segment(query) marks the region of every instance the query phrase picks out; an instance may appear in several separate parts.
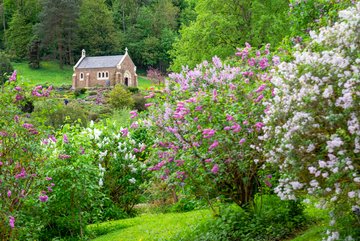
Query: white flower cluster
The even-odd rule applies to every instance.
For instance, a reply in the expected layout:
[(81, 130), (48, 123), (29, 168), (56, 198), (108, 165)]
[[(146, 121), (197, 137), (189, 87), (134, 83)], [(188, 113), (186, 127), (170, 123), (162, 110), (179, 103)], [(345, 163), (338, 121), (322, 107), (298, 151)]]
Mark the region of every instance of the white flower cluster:
[[(283, 177), (279, 180), (279, 184), (275, 191), (283, 199), (295, 199), (297, 191), (305, 191), (309, 194), (324, 197), (327, 202), (342, 203), (347, 202), (351, 206), (360, 205), (360, 177), (358, 169), (359, 165), (360, 139), (360, 58), (360, 2), (339, 14), (340, 21), (331, 26), (320, 29), (318, 33), (311, 32), (312, 40), (306, 50), (294, 53), (295, 61), (280, 64), (272, 80), (275, 97), (264, 105), (270, 106), (263, 122), (266, 124), (264, 138), (275, 144), (268, 148), (266, 156), (269, 163), (278, 165)], [(327, 240), (338, 240), (341, 235), (337, 232), (329, 232)], [(342, 205), (336, 205), (335, 211), (341, 209)]]

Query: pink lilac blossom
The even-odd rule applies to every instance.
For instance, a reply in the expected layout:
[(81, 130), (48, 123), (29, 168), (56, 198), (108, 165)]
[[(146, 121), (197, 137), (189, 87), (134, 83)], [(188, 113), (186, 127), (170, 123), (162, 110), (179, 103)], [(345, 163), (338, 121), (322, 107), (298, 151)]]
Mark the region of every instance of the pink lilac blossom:
[(268, 62), (268, 59), (266, 58), (262, 58), (259, 63), (260, 68), (264, 70), (265, 69), (270, 66)]
[(237, 133), (241, 131), (241, 127), (238, 123), (234, 123), (231, 127), (232, 131), (235, 133)]
[(210, 151), (217, 147), (219, 144), (220, 143), (216, 140), (210, 145), (209, 150)]
[(15, 228), (15, 218), (13, 216), (9, 216), (9, 225), (11, 228)]
[(216, 56), (215, 55), (212, 59), (214, 66), (219, 69), (222, 68), (222, 63), (220, 59), (221, 58), (219, 58)]
[(64, 143), (69, 143), (69, 140), (66, 134), (65, 135), (64, 133), (63, 138)]
[(264, 89), (268, 86), (266, 84), (262, 84), (262, 85), (258, 87), (258, 89), (254, 92), (259, 93), (260, 93), (264, 90), (266, 90)]
[(212, 173), (217, 174), (219, 170), (219, 168), (218, 164), (215, 164), (211, 170)]
[(66, 154), (59, 154), (58, 158), (60, 159), (64, 159), (62, 160), (67, 159), (71, 158), (71, 156)]
[(137, 111), (130, 111), (130, 116), (131, 114), (130, 118), (132, 119), (138, 116), (138, 115)]
[(226, 120), (229, 121), (234, 121), (234, 117), (230, 115), (226, 114)]
[(17, 77), (17, 72), (15, 69), (14, 71), (10, 77), (9, 80), (10, 82), (15, 81), (16, 81)]
[(24, 168), (23, 167), (20, 173), (15, 175), (15, 178), (18, 179), (26, 178), (27, 176), (26, 172)]
[(126, 137), (128, 134), (129, 133), (128, 128), (125, 128), (119, 131), (121, 132), (123, 137)]
[(216, 132), (215, 130), (211, 129), (204, 129), (202, 133), (203, 134), (203, 138), (211, 138)]
[(47, 202), (48, 200), (48, 196), (46, 195), (40, 195), (39, 198), (40, 201), (43, 202)]

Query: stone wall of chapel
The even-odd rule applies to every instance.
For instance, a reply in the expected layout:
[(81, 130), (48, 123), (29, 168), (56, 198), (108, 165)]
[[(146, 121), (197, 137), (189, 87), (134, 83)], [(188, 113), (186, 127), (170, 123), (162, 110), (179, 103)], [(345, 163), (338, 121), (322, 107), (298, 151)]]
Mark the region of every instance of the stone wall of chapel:
[[(75, 73), (76, 76), (72, 77), (75, 78), (76, 84), (75, 88), (82, 88), (91, 87), (102, 86), (106, 86), (106, 80), (110, 80), (110, 84), (111, 86), (115, 85), (115, 80), (116, 68), (95, 68), (93, 69), (77, 69), (76, 68)], [(109, 72), (109, 77), (107, 78), (102, 79), (98, 79), (98, 72), (107, 72), (105, 71)], [(80, 73), (84, 73), (84, 80), (80, 80)], [(87, 78), (89, 79), (88, 82), (88, 86), (86, 86)], [(74, 86), (74, 79), (73, 81), (73, 88)]]
[(127, 69), (130, 72), (131, 76), (131, 86), (136, 87), (138, 86), (137, 80), (137, 76), (134, 67), (135, 69), (135, 66), (133, 62), (129, 56), (130, 55), (126, 55), (125, 58), (121, 64), (121, 69), (120, 71), (122, 75), (123, 81), (122, 79), (122, 83), (124, 83), (124, 75)]

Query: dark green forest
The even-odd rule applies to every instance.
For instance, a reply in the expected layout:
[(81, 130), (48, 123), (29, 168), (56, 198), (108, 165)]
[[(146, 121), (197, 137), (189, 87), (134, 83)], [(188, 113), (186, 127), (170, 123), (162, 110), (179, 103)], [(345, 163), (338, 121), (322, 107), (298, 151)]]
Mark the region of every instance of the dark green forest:
[(0, 33), (0, 49), (13, 61), (30, 61), (32, 67), (38, 68), (40, 60), (57, 60), (61, 68), (64, 65), (73, 65), (79, 57), (82, 49), (86, 49), (89, 56), (123, 54), (125, 47), (129, 47), (129, 52), (136, 65), (141, 69), (146, 70), (150, 67), (159, 69), (163, 72), (170, 71), (179, 71), (184, 64), (192, 67), (204, 60), (208, 60), (215, 55), (225, 58), (234, 54), (237, 47), (242, 47), (247, 42), (254, 46), (261, 47), (269, 42), (273, 49), (294, 43), (294, 36), (301, 40), (313, 25), (321, 24), (321, 19), (327, 21), (335, 7), (331, 1), (326, 1), (311, 0), (304, 4), (298, 4), (294, 1), (282, 0), (139, 0), (0, 0), (0, 9), (1, 24)]

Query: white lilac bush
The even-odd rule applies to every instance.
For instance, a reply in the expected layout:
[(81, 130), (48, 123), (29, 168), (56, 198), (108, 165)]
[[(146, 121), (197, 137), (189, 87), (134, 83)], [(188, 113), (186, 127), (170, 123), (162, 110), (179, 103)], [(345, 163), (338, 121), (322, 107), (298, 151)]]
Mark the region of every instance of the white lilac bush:
[(131, 212), (134, 205), (138, 203), (143, 190), (142, 186), (147, 178), (147, 166), (145, 162), (147, 153), (146, 149), (147, 133), (144, 128), (139, 128), (137, 124), (133, 124), (131, 129), (119, 127), (112, 123), (108, 122), (105, 126), (101, 123), (91, 124), (84, 133), (92, 142), (93, 148), (97, 153), (96, 155), (98, 162), (100, 172), (99, 179), (99, 186), (103, 187), (113, 202), (117, 206), (127, 213)]
[(332, 26), (322, 28), (317, 32), (311, 32), (311, 40), (308, 46), (304, 50), (294, 52), (294, 61), (287, 63), (280, 63), (277, 73), (272, 80), (275, 97), (265, 104), (270, 106), (264, 121), (266, 125), (264, 136), (260, 137), (268, 142), (267, 162), (271, 165), (279, 167), (281, 177), (275, 191), (283, 199), (295, 199), (299, 193), (313, 195), (322, 199), (321, 206), (330, 209), (332, 231), (328, 231), (328, 240), (346, 239), (351, 240), (347, 233), (352, 234), (354, 239), (360, 235), (359, 229), (360, 207), (360, 175), (359, 171), (360, 159), (360, 15), (360, 2), (352, 7), (339, 12), (339, 21)]

